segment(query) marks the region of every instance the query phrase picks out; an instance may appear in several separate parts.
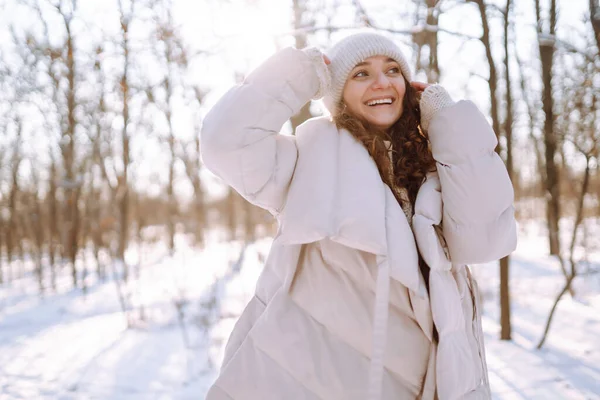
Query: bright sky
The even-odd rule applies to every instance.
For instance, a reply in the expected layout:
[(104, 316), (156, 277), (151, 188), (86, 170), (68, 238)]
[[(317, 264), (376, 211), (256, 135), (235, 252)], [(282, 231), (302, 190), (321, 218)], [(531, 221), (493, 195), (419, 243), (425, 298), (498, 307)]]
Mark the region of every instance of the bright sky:
[[(279, 48), (294, 44), (290, 33), (292, 22), (291, 0), (174, 0), (174, 19), (179, 23), (182, 34), (192, 49), (209, 51), (210, 56), (199, 56), (188, 73), (188, 80), (210, 91), (206, 101), (207, 109), (235, 82), (235, 74), (246, 74)], [(478, 40), (467, 40), (440, 32), (439, 56), (442, 73), (441, 82), (455, 98), (470, 98), (478, 104), (484, 112), (488, 113), (489, 99), (486, 79), (488, 69), (482, 45)], [(381, 27), (406, 30), (411, 28), (414, 17), (413, 1), (369, 0), (362, 3), (370, 17)], [(116, 35), (119, 28), (116, 12), (116, 0), (87, 0), (77, 2), (83, 18), (96, 35), (100, 32)], [(442, 28), (472, 36), (482, 34), (476, 5), (447, 0), (440, 23)], [(524, 60), (538, 59), (534, 21), (533, 0), (516, 2), (516, 44), (520, 58)], [(560, 37), (576, 45), (581, 44), (581, 32), (590, 29), (582, 24), (582, 17), (587, 9), (587, 0), (559, 1)], [(331, 25), (348, 27), (354, 23), (355, 14), (350, 0), (314, 0), (310, 3), (321, 12), (316, 13), (317, 26), (328, 25), (327, 16), (332, 15)], [(0, 16), (0, 47), (5, 49), (10, 39), (7, 28), (11, 23), (22, 28), (36, 23), (32, 13), (15, 0), (4, 0), (4, 12)], [(167, 159), (166, 151), (156, 141), (145, 140), (136, 142), (134, 151), (145, 158), (144, 174), (165, 177)], [(194, 124), (197, 115), (190, 113), (182, 103), (174, 125), (180, 137), (189, 139), (197, 133)], [(490, 12), (494, 38), (498, 38), (502, 30), (498, 13)], [(400, 45), (414, 65), (414, 53), (405, 43), (409, 37), (397, 36)], [(494, 54), (497, 66), (501, 65), (503, 53), (500, 40), (495, 40)], [(327, 39), (322, 34), (311, 37), (311, 44), (326, 49)], [(345, 29), (332, 35), (334, 41), (351, 32)], [(38, 136), (36, 152), (46, 148), (42, 137)], [(152, 66), (143, 64), (138, 67), (152, 74)], [(537, 74), (537, 64), (529, 62), (527, 67)], [(94, 44), (92, 40), (78, 44), (86, 47)], [(504, 7), (505, 1), (494, 0), (495, 4)], [(159, 193), (161, 189), (159, 184), (151, 191)], [(179, 190), (190, 192), (184, 183)], [(535, 85), (538, 80), (532, 79), (528, 83)], [(425, 80), (421, 74), (416, 79)], [(334, 12), (334, 3), (339, 5)], [(518, 69), (513, 65), (513, 74)]]

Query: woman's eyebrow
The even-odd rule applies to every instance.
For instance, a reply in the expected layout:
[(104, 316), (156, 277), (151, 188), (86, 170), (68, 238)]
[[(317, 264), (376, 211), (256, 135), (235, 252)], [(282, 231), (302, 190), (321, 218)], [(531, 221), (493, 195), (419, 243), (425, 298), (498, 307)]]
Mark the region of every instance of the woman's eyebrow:
[[(369, 65), (372, 63), (369, 61), (364, 61), (359, 63), (353, 68), (357, 68), (363, 66)], [(394, 59), (389, 57), (385, 60), (385, 63), (390, 63), (392, 62), (396, 63), (398, 62)]]

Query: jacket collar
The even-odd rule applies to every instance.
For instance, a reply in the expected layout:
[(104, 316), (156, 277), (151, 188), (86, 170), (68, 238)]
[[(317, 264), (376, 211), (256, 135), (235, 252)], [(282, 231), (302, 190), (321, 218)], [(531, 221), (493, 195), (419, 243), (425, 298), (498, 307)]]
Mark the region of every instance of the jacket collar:
[(364, 147), (347, 131), (338, 129), (328, 116), (308, 120), (297, 129), (298, 159), (285, 206), (279, 216), (280, 228), (276, 241), (285, 244), (298, 244), (314, 242), (327, 237), (346, 246), (388, 258), (391, 276), (421, 297), (427, 297), (426, 287), (419, 270), (417, 247), (407, 219), (389, 188), (382, 181), (375, 163)]

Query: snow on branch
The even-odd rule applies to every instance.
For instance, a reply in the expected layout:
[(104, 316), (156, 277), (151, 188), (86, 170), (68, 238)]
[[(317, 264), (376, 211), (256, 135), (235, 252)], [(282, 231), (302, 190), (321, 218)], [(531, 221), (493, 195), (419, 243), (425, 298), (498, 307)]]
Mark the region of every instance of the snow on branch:
[[(394, 29), (381, 27), (373, 25), (371, 26), (378, 30), (396, 34), (411, 35), (417, 34), (423, 32), (441, 32), (471, 40), (480, 40), (480, 37), (470, 35), (441, 28), (434, 25), (424, 24), (422, 25), (418, 25), (409, 29)], [(320, 31), (330, 31), (328, 32), (336, 31), (356, 29), (356, 25), (351, 25), (349, 26), (307, 26), (281, 34), (282, 36), (312, 33)]]
[(538, 33), (538, 42), (540, 46), (548, 47), (552, 47), (555, 45), (556, 41), (556, 36), (552, 34), (546, 33)]

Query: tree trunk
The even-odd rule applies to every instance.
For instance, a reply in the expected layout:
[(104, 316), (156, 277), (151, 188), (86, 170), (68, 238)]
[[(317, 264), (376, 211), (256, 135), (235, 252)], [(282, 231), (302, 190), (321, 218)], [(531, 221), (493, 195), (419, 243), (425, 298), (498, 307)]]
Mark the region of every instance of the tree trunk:
[(43, 296), (45, 290), (43, 276), (43, 256), (45, 237), (44, 224), (44, 220), (41, 203), (38, 197), (38, 190), (40, 186), (40, 180), (37, 171), (37, 167), (32, 160), (32, 166), (30, 174), (31, 183), (34, 190), (27, 194), (28, 201), (24, 202), (30, 211), (24, 217), (23, 224), (27, 226), (27, 232), (30, 239), (29, 242), (33, 244), (31, 255), (34, 261), (34, 271), (36, 276), (40, 294)]
[[(475, 3), (476, 3), (478, 7), (482, 24), (483, 33), (481, 40), (484, 46), (489, 69), (489, 77), (488, 84), (490, 92), (492, 127), (497, 137), (500, 138), (500, 132), (499, 107), (497, 99), (497, 82), (498, 80), (497, 73), (493, 57), (490, 38), (490, 29), (486, 11), (486, 5), (484, 0), (468, 0)], [(499, 144), (496, 150), (500, 155), (502, 151), (500, 144)]]
[(57, 188), (56, 184), (58, 177), (56, 163), (54, 157), (52, 159), (50, 169), (48, 200), (49, 214), (48, 220), (49, 240), (48, 248), (50, 265), (50, 284), (53, 291), (56, 291), (56, 244), (59, 234), (57, 218), (58, 208), (56, 196)]
[[(486, 5), (484, 0), (468, 0), (477, 4), (479, 11), (482, 25), (483, 33), (481, 40), (484, 46), (489, 69), (489, 78), (488, 82), (490, 94), (490, 98), (492, 122), (493, 129), (498, 139), (500, 133), (499, 106), (497, 99), (497, 92), (498, 78), (491, 47), (490, 33), (490, 29), (486, 11)], [(510, 340), (511, 338), (509, 276), (509, 257), (504, 257), (500, 262), (500, 304), (501, 318), (500, 316), (501, 331), (500, 336), (502, 340)], [(502, 151), (499, 139), (499, 143), (495, 151), (502, 156)], [(507, 9), (506, 24), (508, 24), (508, 7), (511, 1), (507, 1)], [(507, 116), (507, 124), (512, 125), (512, 115), (509, 120)], [(507, 44), (505, 41), (506, 53), (506, 57), (508, 57)], [(508, 30), (508, 26), (505, 26), (505, 35)], [(509, 172), (512, 176), (512, 164)], [(510, 81), (506, 82), (509, 86)], [(509, 90), (508, 95), (511, 95)]]
[[(513, 180), (512, 135), (513, 115), (511, 81), (510, 76), (509, 43), (508, 39), (510, 20), (511, 0), (507, 0), (504, 18), (504, 45), (505, 57), (504, 61), (506, 100), (506, 119), (504, 125), (504, 129), (506, 140), (506, 165), (509, 178)], [(500, 317), (501, 332), (500, 336), (501, 340), (511, 340), (512, 337), (510, 303), (510, 291), (509, 286), (510, 278), (509, 274), (510, 262), (509, 255), (500, 260), (500, 303), (501, 319)]]
[[(205, 198), (204, 191), (200, 177), (201, 166), (200, 159), (200, 139), (197, 135), (194, 141), (194, 153), (193, 166), (189, 172), (188, 170), (188, 175), (191, 180), (194, 191), (195, 236), (196, 244), (203, 248), (205, 243), (204, 236), (206, 221)], [(199, 97), (198, 100), (201, 104), (201, 100)]]
[(102, 246), (102, 241), (101, 237), (102, 233), (101, 229), (100, 224), (101, 215), (99, 211), (99, 207), (94, 207), (92, 214), (92, 218), (94, 226), (91, 233), (91, 237), (93, 249), (93, 253), (96, 264), (96, 274), (99, 280), (103, 282), (106, 280), (106, 271), (104, 263), (100, 260), (100, 253)]
[(204, 201), (204, 192), (198, 178), (198, 182), (195, 186), (195, 198), (194, 202), (195, 206), (196, 225), (195, 234), (196, 244), (202, 247), (205, 245), (204, 234), (206, 222), (205, 208)]
[(121, 134), (122, 150), (122, 171), (121, 178), (118, 183), (118, 192), (117, 194), (120, 212), (119, 235), (119, 241), (117, 253), (118, 259), (122, 260), (123, 270), (123, 277), (126, 282), (129, 274), (129, 269), (125, 259), (125, 252), (128, 245), (129, 231), (129, 215), (130, 211), (129, 186), (130, 153), (130, 137), (128, 131), (130, 120), (129, 110), (130, 100), (130, 90), (129, 75), (130, 59), (129, 36), (129, 25), (130, 19), (133, 13), (134, 0), (130, 4), (130, 10), (128, 15), (125, 15), (122, 4), (119, 0), (120, 18), (122, 37), (122, 47), (124, 59), (123, 64), (123, 73), (121, 77), (120, 87), (122, 95), (122, 111), (123, 125)]
[[(294, 21), (295, 39), (295, 47), (298, 49), (304, 49), (307, 45), (305, 33), (301, 31), (303, 23), (303, 16), (305, 16), (307, 12), (306, 7), (306, 0), (293, 0)], [(295, 133), (297, 127), (307, 120), (313, 117), (310, 111), (311, 102), (306, 103), (297, 114), (291, 117), (292, 132)]]
[(255, 233), (255, 225), (253, 212), (255, 207), (249, 201), (244, 201), (244, 207), (245, 237), (246, 243), (251, 243), (256, 240)]
[(167, 219), (168, 245), (171, 256), (175, 251), (175, 244), (176, 222), (175, 222), (177, 206), (174, 190), (175, 178), (175, 164), (176, 160), (175, 143), (175, 135), (172, 123), (172, 114), (170, 102), (172, 94), (169, 78), (165, 80), (167, 95), (167, 109), (166, 114), (169, 130), (168, 144), (170, 157), (168, 171), (167, 196), (167, 208), (168, 212)]
[(75, 80), (76, 72), (76, 67), (74, 53), (74, 39), (72, 35), (71, 28), (72, 15), (69, 16), (63, 15), (64, 22), (67, 34), (66, 43), (66, 62), (68, 86), (66, 95), (67, 99), (67, 124), (66, 129), (63, 133), (62, 151), (65, 173), (65, 180), (64, 184), (66, 201), (64, 212), (64, 225), (67, 230), (65, 234), (66, 245), (65, 247), (71, 266), (71, 272), (73, 287), (78, 287), (78, 281), (76, 261), (78, 250), (79, 224), (79, 183), (78, 178), (75, 174), (75, 134), (77, 123), (75, 115), (76, 103), (76, 84)]
[(70, 191), (69, 200), (70, 209), (72, 214), (71, 220), (72, 224), (68, 238), (69, 248), (69, 258), (71, 265), (72, 278), (74, 287), (77, 287), (78, 282), (83, 289), (86, 283), (78, 280), (76, 262), (79, 248), (80, 222), (79, 201), (80, 199), (81, 189), (77, 187)]
[(18, 118), (16, 121), (16, 134), (14, 151), (10, 167), (11, 176), (9, 196), (8, 197), (8, 208), (9, 214), (7, 234), (7, 251), (8, 273), (8, 280), (11, 281), (15, 278), (13, 269), (14, 253), (20, 241), (17, 226), (18, 213), (17, 206), (17, 202), (19, 195), (19, 170), (22, 159), (21, 156), (21, 143), (22, 123)]
[(168, 241), (170, 253), (173, 254), (175, 250), (175, 243), (174, 239), (176, 231), (176, 221), (175, 223), (177, 205), (174, 193), (175, 167), (176, 156), (175, 151), (175, 138), (172, 126), (171, 117), (171, 111), (169, 110), (167, 116), (170, 132), (168, 140), (170, 153), (170, 157), (168, 175), (167, 193), (168, 199), (168, 214), (167, 219)]
[[(570, 275), (566, 281), (563, 288), (557, 297), (554, 303), (546, 323), (543, 335), (538, 344), (536, 349), (541, 349), (547, 337), (555, 311), (559, 302), (566, 292), (570, 289), (572, 282), (577, 275), (576, 262), (574, 259), (574, 250), (577, 240), (577, 236), (579, 228), (583, 220), (584, 203), (585, 196), (588, 190), (591, 166), (590, 165), (590, 157), (586, 154), (586, 168), (584, 172), (584, 176), (578, 201), (576, 216), (573, 229), (572, 234), (569, 252), (571, 271)], [(562, 257), (559, 257), (562, 263)]]
[(5, 232), (4, 234), (5, 228), (4, 223), (2, 218), (0, 218), (0, 284), (1, 286), (4, 282), (4, 270), (3, 253), (3, 249), (5, 241)]
[(427, 6), (426, 27), (433, 27), (426, 32), (426, 39), (429, 49), (429, 60), (427, 74), (428, 83), (435, 83), (440, 81), (440, 71), (438, 61), (438, 38), (437, 31), (439, 16), (439, 8), (436, 7), (441, 0), (425, 0)]
[(193, 208), (194, 223), (193, 224), (195, 243), (202, 248), (204, 245), (204, 235), (206, 220), (204, 198), (204, 189), (203, 189), (200, 177), (200, 163), (199, 138), (195, 138), (195, 149), (193, 159), (192, 161), (186, 154), (186, 158), (184, 161), (186, 172), (194, 191)]
[(12, 169), (11, 187), (8, 202), (9, 217), (8, 222), (8, 227), (6, 237), (8, 274), (7, 278), (10, 283), (15, 278), (14, 274), (13, 265), (14, 258), (13, 254), (15, 250), (18, 237), (17, 239), (16, 208), (16, 201), (18, 190), (18, 165), (13, 162)]
[(554, 130), (554, 122), (552, 88), (552, 82), (555, 40), (555, 32), (557, 13), (556, 0), (551, 0), (549, 34), (543, 32), (539, 0), (535, 0), (538, 35), (538, 41), (542, 70), (543, 91), (542, 96), (543, 110), (545, 115), (544, 126), (545, 164), (546, 171), (545, 176), (545, 187), (547, 194), (547, 219), (550, 255), (560, 255), (560, 239), (559, 234), (560, 206), (559, 173), (555, 161), (557, 146), (556, 136)]
[(167, 196), (167, 206), (168, 214), (167, 219), (168, 245), (171, 256), (175, 251), (176, 220), (178, 212), (177, 200), (175, 197), (174, 187), (175, 183), (175, 165), (177, 160), (175, 131), (173, 125), (173, 104), (175, 77), (175, 68), (177, 61), (174, 57), (176, 57), (176, 44), (173, 35), (173, 22), (171, 18), (171, 11), (169, 7), (166, 11), (168, 18), (165, 25), (159, 26), (160, 35), (164, 45), (164, 51), (163, 55), (166, 62), (166, 67), (167, 73), (164, 78), (165, 102), (163, 106), (168, 128), (168, 136), (167, 140), (170, 157), (168, 171)]
[[(101, 172), (101, 178), (97, 188), (94, 174), (91, 175), (90, 189), (91, 191), (89, 202), (91, 225), (91, 238), (92, 242), (94, 259), (96, 260), (96, 272), (97, 276), (100, 281), (105, 281), (107, 277), (106, 265), (100, 260), (100, 253), (102, 248), (110, 246), (104, 243), (103, 234), (106, 225), (103, 218), (102, 206), (112, 210), (117, 197), (117, 184), (112, 184), (106, 166), (104, 156), (101, 149), (105, 146), (104, 143), (108, 144), (109, 140), (104, 141), (104, 133), (107, 129), (103, 123), (103, 119), (106, 117), (107, 113), (105, 97), (108, 91), (106, 87), (105, 80), (102, 69), (102, 59), (103, 49), (100, 45), (96, 50), (97, 59), (94, 65), (94, 70), (97, 76), (100, 88), (98, 103), (94, 113), (94, 124), (93, 128), (95, 132), (92, 142), (93, 147), (92, 154), (92, 164), (98, 166)], [(107, 204), (101, 201), (102, 197), (103, 185), (106, 185), (110, 192), (110, 196)], [(111, 159), (116, 159), (117, 157), (111, 154)]]
[(237, 195), (235, 191), (230, 187), (228, 190), (228, 194), (225, 202), (226, 208), (225, 214), (227, 218), (228, 241), (236, 240), (237, 236), (237, 214), (236, 199)]
[(590, 20), (594, 33), (597, 46), (598, 55), (600, 56), (600, 5), (598, 0), (589, 0), (589, 4)]

